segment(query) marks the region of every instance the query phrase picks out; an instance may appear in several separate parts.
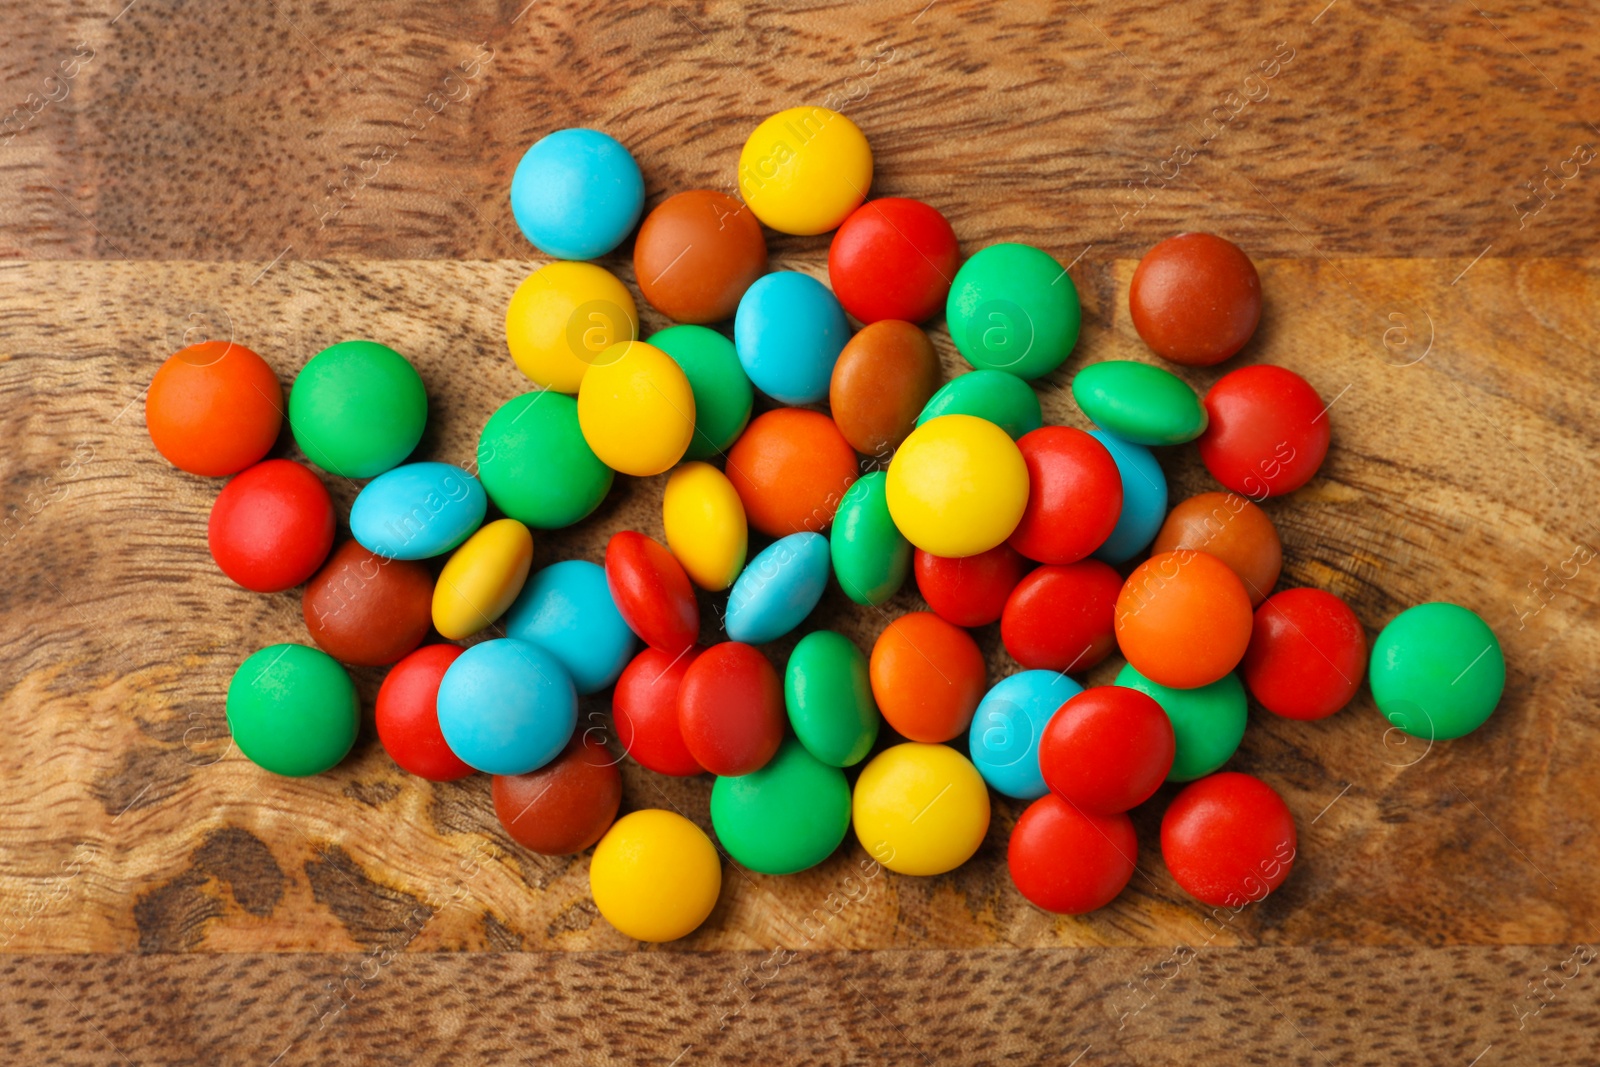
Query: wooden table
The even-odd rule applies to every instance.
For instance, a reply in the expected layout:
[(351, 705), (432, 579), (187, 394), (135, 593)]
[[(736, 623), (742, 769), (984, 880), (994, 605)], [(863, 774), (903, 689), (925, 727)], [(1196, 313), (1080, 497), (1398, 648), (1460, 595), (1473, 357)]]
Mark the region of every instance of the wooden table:
[[(0, 724), (0, 1060), (27, 1063), (560, 1062), (1543, 1064), (1594, 1063), (1600, 999), (1596, 758), (1600, 756), (1595, 480), (1600, 261), (1585, 258), (1597, 216), (1600, 19), (1580, 5), (1490, 10), (1468, 3), (1153, 4), (948, 2), (846, 5), (418, 3), (92, 4), (7, 5), (0, 80), (13, 111), (0, 133), (0, 527)], [(1330, 721), (1291, 723), (1255, 710), (1237, 766), (1281, 789), (1300, 825), (1300, 863), (1282, 890), (1235, 917), (1214, 918), (1179, 891), (1159, 860), (1156, 828), (1169, 788), (1137, 815), (1141, 869), (1119, 901), (1087, 918), (1053, 918), (1024, 903), (1006, 877), (1003, 846), (1020, 807), (999, 802), (989, 839), (972, 862), (944, 878), (864, 877), (854, 839), (821, 868), (780, 880), (727, 866), (721, 904), (684, 942), (644, 950), (611, 930), (587, 900), (587, 858), (541, 859), (515, 846), (492, 817), (486, 778), (434, 786), (398, 772), (372, 736), (369, 707), (381, 672), (354, 671), (369, 718), (351, 758), (307, 781), (269, 777), (229, 748), (222, 699), (234, 666), (261, 644), (305, 639), (297, 595), (247, 595), (215, 571), (204, 538), (216, 482), (177, 473), (152, 450), (142, 426), (142, 392), (160, 361), (187, 341), (232, 338), (266, 355), (285, 380), (327, 343), (362, 335), (389, 342), (416, 362), (433, 401), (425, 455), (466, 462), (491, 408), (526, 388), (502, 344), (505, 301), (537, 261), (506, 210), (509, 175), (525, 146), (555, 127), (593, 124), (621, 138), (643, 165), (651, 203), (685, 187), (730, 187), (743, 136), (779, 107), (832, 100), (864, 128), (877, 154), (876, 192), (926, 198), (950, 216), (968, 252), (998, 239), (1035, 242), (1069, 264), (1087, 311), (1079, 351), (1041, 386), (1048, 419), (1083, 425), (1065, 389), (1076, 368), (1102, 358), (1148, 358), (1126, 317), (1126, 283), (1143, 248), (1186, 227), (1227, 234), (1258, 259), (1268, 304), (1261, 332), (1238, 362), (1276, 361), (1303, 373), (1333, 405), (1334, 450), (1313, 484), (1268, 506), (1285, 542), (1284, 584), (1326, 587), (1349, 600), (1372, 636), (1404, 606), (1440, 598), (1472, 606), (1497, 629), (1509, 664), (1506, 698), (1487, 727), (1455, 743), (1400, 743), (1365, 696)], [(539, 539), (539, 559), (592, 558), (620, 527), (660, 534), (659, 481), (625, 479), (582, 527)], [(668, 781), (627, 763), (627, 806), (673, 806), (706, 826), (709, 780)], [(813, 620), (869, 643), (887, 618), (829, 597)], [(774, 265), (823, 272), (827, 240), (772, 237)], [(1211, 487), (1191, 448), (1164, 455), (1175, 498)], [(995, 678), (1010, 669), (992, 629), (979, 633)], [(913, 589), (887, 605), (889, 616), (919, 606)], [(603, 262), (632, 283), (627, 249)], [(356, 487), (328, 479), (342, 510)], [(940, 324), (947, 374), (961, 367)]]

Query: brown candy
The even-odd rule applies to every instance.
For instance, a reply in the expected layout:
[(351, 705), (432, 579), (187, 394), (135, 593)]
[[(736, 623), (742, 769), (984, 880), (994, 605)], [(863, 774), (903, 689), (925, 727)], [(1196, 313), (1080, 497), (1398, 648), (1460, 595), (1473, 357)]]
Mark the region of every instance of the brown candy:
[(840, 354), (832, 372), (829, 400), (833, 417), (844, 437), (856, 451), (877, 459), (887, 459), (912, 430), (920, 413), (940, 384), (939, 359), (928, 336), (915, 324), (898, 320), (881, 320), (865, 327), (851, 338)]
[(579, 852), (599, 841), (613, 822), (620, 805), (622, 786), (616, 758), (587, 730), (577, 731), (559, 756), (547, 765), (524, 775), (494, 776), (491, 789), (496, 815), (509, 834), (522, 846), (543, 855), (565, 855)]
[(373, 554), (353, 540), (339, 546), (306, 586), (301, 605), (307, 629), (316, 645), (339, 661), (356, 666), (380, 666), (394, 663), (418, 647), (430, 631), (434, 581), (427, 567), (420, 562), (393, 560)]
[(746, 206), (726, 194), (710, 190), (692, 190), (673, 195), (650, 212), (642, 224), (635, 242), (634, 263), (638, 287), (651, 305), (678, 323), (707, 324), (731, 318), (747, 288), (767, 271), (767, 251), (759, 222)]
[(1278, 579), (1282, 562), (1281, 542), (1272, 521), (1261, 508), (1240, 494), (1231, 492), (1208, 492), (1189, 498), (1172, 508), (1151, 547), (1152, 556), (1182, 549), (1203, 551), (1221, 559), (1243, 582), (1253, 607), (1257, 606), (1270, 594)]

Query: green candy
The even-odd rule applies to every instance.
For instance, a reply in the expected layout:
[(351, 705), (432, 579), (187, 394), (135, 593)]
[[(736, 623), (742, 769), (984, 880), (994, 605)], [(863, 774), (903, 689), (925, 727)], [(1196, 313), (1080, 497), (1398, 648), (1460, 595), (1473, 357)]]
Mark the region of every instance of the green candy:
[(947, 299), (946, 316), (951, 336), (959, 351), (975, 368), (1005, 371), (1023, 379), (1033, 379), (1057, 369), (1071, 352), (1077, 340), (1081, 322), (1081, 309), (1075, 284), (1060, 263), (1042, 250), (1023, 244), (1003, 243), (981, 249), (958, 270)]
[(881, 720), (871, 688), (867, 658), (848, 637), (830, 630), (817, 630), (804, 636), (792, 650), (785, 672), (785, 701), (789, 720), (801, 744), (819, 761), (833, 767), (849, 767), (865, 759), (876, 739)]
[(1143, 692), (1155, 699), (1169, 717), (1175, 734), (1175, 756), (1167, 780), (1175, 782), (1191, 781), (1208, 775), (1220, 768), (1237, 750), (1246, 729), (1248, 714), (1245, 688), (1237, 675), (1231, 673), (1216, 682), (1195, 689), (1177, 689), (1159, 685), (1141, 674), (1131, 665), (1124, 665), (1113, 684)]
[(987, 420), (1001, 427), (1015, 440), (1042, 426), (1042, 414), (1039, 399), (1033, 388), (1016, 375), (997, 370), (982, 369), (956, 377), (938, 390), (923, 408), (916, 421), (918, 426), (933, 418), (951, 414), (967, 414)]
[(574, 397), (553, 391), (538, 391), (520, 395), (502, 405), (490, 418), (481, 433), (478, 448), (479, 478), (490, 498), (506, 515), (534, 528), (553, 529), (570, 526), (591, 514), (609, 492), (615, 473), (598, 459), (582, 435)]
[(302, 644), (287, 643), (267, 646), (246, 659), (232, 676), (226, 700), (226, 717), (235, 743), (248, 759), (267, 770), (284, 776), (304, 776), (323, 772), (337, 765), (350, 750), (356, 738), (360, 719), (357, 692), (345, 668), (324, 652)]
[(910, 570), (912, 559), (911, 545), (901, 533), (890, 515), (886, 495), (887, 473), (876, 471), (858, 479), (844, 495), (835, 516), (829, 538), (833, 569), (841, 588), (853, 602), (876, 606), (890, 599), (900, 588)]
[(850, 824), (851, 792), (842, 770), (822, 764), (794, 739), (786, 739), (773, 759), (759, 770), (739, 777), (718, 777), (713, 785), (710, 806), (713, 830), (732, 859), (750, 869), (766, 874), (791, 874), (810, 868), (828, 858), (844, 839)]
[(1401, 613), (1383, 629), (1372, 648), (1368, 679), (1377, 706), (1393, 726), (1415, 737), (1430, 739), (1457, 739), (1481, 726), (1497, 706), (1504, 690), (1506, 669), (1503, 651), (1492, 629), (1475, 612), (1451, 603), (1435, 602), (1415, 606)]
[(426, 424), (428, 405), (422, 378), (407, 360), (391, 348), (373, 341), (353, 340), (334, 344), (311, 359), (297, 376), (290, 391), (289, 418), (294, 438), (309, 460), (330, 473), (350, 478), (374, 477), (400, 464), (419, 444)]
[(695, 432), (683, 459), (690, 460), (708, 460), (722, 455), (736, 440), (749, 420), (753, 404), (753, 388), (738, 358), (733, 342), (714, 330), (700, 325), (675, 325), (652, 335), (647, 342), (663, 351), (679, 365), (688, 379), (695, 404)]
[(1174, 445), (1194, 440), (1205, 431), (1209, 419), (1200, 399), (1186, 383), (1161, 367), (1139, 362), (1112, 360), (1093, 364), (1080, 370), (1072, 382), (1072, 393), (1080, 409), (1096, 426), (1126, 441), (1144, 445)]

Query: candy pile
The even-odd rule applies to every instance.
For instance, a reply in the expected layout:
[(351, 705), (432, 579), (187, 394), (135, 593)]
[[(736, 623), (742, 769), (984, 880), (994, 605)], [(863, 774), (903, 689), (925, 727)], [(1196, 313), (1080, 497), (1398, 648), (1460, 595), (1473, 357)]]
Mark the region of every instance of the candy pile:
[[(593, 899), (612, 926), (642, 941), (681, 938), (709, 916), (721, 888), (720, 852), (703, 830), (673, 811), (639, 810), (618, 819), (622, 778), (599, 730), (577, 728), (577, 697), (610, 689), (619, 746), (650, 773), (713, 776), (711, 822), (722, 851), (749, 870), (784, 875), (822, 863), (853, 831), (872, 858), (902, 875), (940, 875), (973, 856), (990, 828), (990, 791), (1028, 802), (1009, 839), (1009, 870), (1023, 896), (1050, 912), (1083, 914), (1116, 898), (1132, 875), (1138, 846), (1129, 813), (1167, 782), (1187, 783), (1164, 813), (1160, 850), (1178, 885), (1206, 904), (1236, 906), (1277, 888), (1295, 862), (1295, 820), (1275, 789), (1253, 776), (1222, 771), (1246, 732), (1248, 698), (1287, 719), (1320, 720), (1352, 701), (1369, 666), (1373, 698), (1394, 727), (1427, 739), (1459, 737), (1483, 723), (1500, 698), (1506, 667), (1496, 638), (1470, 610), (1436, 602), (1401, 613), (1368, 652), (1362, 623), (1338, 596), (1305, 587), (1274, 593), (1283, 557), (1265, 502), (1308, 483), (1330, 447), (1328, 410), (1310, 383), (1282, 367), (1255, 364), (1223, 375), (1203, 396), (1156, 363), (1105, 360), (1079, 370), (1070, 388), (1092, 431), (1044, 423), (1031, 381), (1057, 369), (1076, 346), (1081, 314), (1073, 279), (1049, 253), (1021, 244), (993, 244), (962, 262), (952, 225), (933, 206), (899, 197), (866, 201), (873, 161), (862, 131), (837, 112), (799, 107), (762, 122), (740, 156), (739, 194), (695, 189), (666, 198), (641, 222), (645, 182), (627, 149), (596, 130), (559, 130), (530, 148), (511, 180), (511, 209), (524, 234), (551, 258), (512, 294), (506, 320), (508, 350), (537, 390), (509, 399), (482, 426), (477, 469), (409, 460), (423, 436), (429, 406), (421, 377), (398, 352), (369, 340), (342, 341), (313, 357), (294, 381), (286, 409), (296, 445), (322, 471), (364, 483), (348, 517), (352, 539), (334, 548), (337, 515), (323, 482), (304, 464), (269, 458), (284, 415), (278, 378), (258, 355), (236, 344), (203, 343), (173, 355), (150, 385), (146, 421), (157, 449), (184, 471), (231, 478), (211, 510), (209, 547), (222, 572), (245, 588), (271, 594), (301, 585), (309, 644), (274, 644), (245, 659), (229, 687), (226, 718), (241, 753), (279, 775), (318, 774), (345, 758), (361, 716), (346, 665), (392, 665), (375, 701), (383, 747), (405, 771), (436, 781), (488, 772), (497, 817), (523, 847), (555, 855), (589, 849)], [(1159, 242), (1138, 265), (1129, 294), (1132, 324), (1159, 358), (1198, 369), (1228, 360), (1250, 341), (1261, 315), (1262, 287), (1251, 259), (1226, 239), (1192, 232)], [(537, 531), (578, 524), (603, 502), (616, 476), (668, 473), (661, 506), (666, 545), (632, 530), (611, 537), (603, 564), (569, 559), (531, 573)], [(829, 629), (800, 635), (781, 672), (761, 647), (800, 629), (831, 581), (877, 615), (910, 577), (929, 608), (886, 620), (870, 654)], [(825, 285), (803, 272), (769, 271), (763, 225), (788, 234), (833, 233)], [(1166, 478), (1151, 449), (1191, 443), (1222, 488), (1168, 506)], [(591, 258), (613, 251), (638, 226), (633, 258), (640, 294), (676, 324), (641, 342), (633, 293)], [(941, 312), (970, 371), (946, 383), (924, 323)], [(994, 624), (1018, 671), (992, 685), (971, 628)], [(1112, 685), (1085, 689), (1074, 679), (1118, 650), (1127, 661)], [(702, 599), (717, 609), (726, 638), (702, 645)]]

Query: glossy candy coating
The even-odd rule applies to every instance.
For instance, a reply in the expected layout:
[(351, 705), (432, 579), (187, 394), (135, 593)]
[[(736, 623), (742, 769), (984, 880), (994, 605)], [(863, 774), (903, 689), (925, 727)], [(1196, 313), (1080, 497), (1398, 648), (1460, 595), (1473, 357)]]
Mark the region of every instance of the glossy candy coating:
[(478, 770), (499, 775), (523, 774), (543, 766), (559, 755), (571, 737), (576, 724), (576, 695), (571, 679), (556, 658), (542, 648), (514, 639), (500, 637), (471, 646), (448, 667), (436, 697), (439, 725), (449, 748), (464, 762)]
[(917, 426), (942, 415), (957, 414), (972, 415), (995, 423), (1015, 440), (1041, 427), (1043, 421), (1038, 395), (1030, 384), (1015, 375), (999, 370), (980, 369), (961, 375), (944, 384), (928, 401), (916, 418)]
[(1080, 409), (1096, 426), (1128, 442), (1149, 446), (1178, 444), (1197, 439), (1207, 428), (1206, 409), (1189, 385), (1161, 367), (1132, 361), (1108, 360), (1089, 365), (1078, 372), (1072, 380), (1072, 394)]
[(828, 398), (831, 414), (841, 433), (855, 451), (879, 459), (887, 459), (917, 424), (919, 414), (938, 388), (941, 372), (937, 354), (925, 331), (909, 322), (886, 318), (872, 323), (848, 339), (832, 369)]
[(575, 733), (561, 753), (552, 761), (539, 769), (522, 775), (496, 775), (490, 788), (496, 817), (511, 837), (524, 847), (542, 855), (569, 855), (578, 853), (598, 842), (613, 823), (622, 798), (622, 781), (614, 759), (600, 741), (583, 733)]
[(1326, 718), (1353, 700), (1366, 671), (1367, 643), (1360, 621), (1345, 602), (1333, 594), (1318, 589), (1300, 588), (1282, 591), (1266, 599), (1255, 611), (1251, 641), (1239, 670), (1250, 693), (1265, 709), (1287, 718), (1305, 720)]
[(1238, 665), (1248, 645), (1253, 622), (1250, 597), (1234, 572), (1222, 561), (1209, 554), (1185, 549), (1153, 556), (1131, 573), (1117, 601), (1115, 628), (1117, 642), (1128, 662), (1153, 681), (1176, 688), (1197, 688), (1218, 681)]
[(153, 443), (160, 453), (180, 470), (209, 477), (236, 474), (265, 457), (277, 439), (283, 417), (282, 389), (272, 368), (257, 353), (233, 342), (209, 341), (186, 347), (167, 359), (153, 377), (145, 399), (146, 424)]
[(841, 588), (850, 599), (858, 604), (877, 605), (884, 603), (899, 591), (911, 567), (912, 547), (895, 525), (888, 508), (886, 491), (887, 475), (881, 471), (875, 471), (858, 479), (844, 495), (836, 513), (829, 540), (833, 571)]
[(1099, 548), (1115, 527), (1122, 508), (1122, 477), (1111, 454), (1101, 443), (1084, 431), (1064, 426), (1048, 426), (1028, 433), (1016, 442), (1028, 469), (1029, 493), (1025, 509), (1008, 542), (1024, 556), (1043, 563), (1060, 564), (1076, 562)]
[(790, 724), (801, 744), (822, 763), (836, 767), (852, 766), (866, 757), (876, 739), (881, 719), (871, 689), (867, 658), (848, 637), (830, 630), (816, 630), (802, 637), (789, 656), (784, 679), (785, 704)]
[(556, 529), (572, 525), (591, 514), (604, 499), (614, 480), (613, 471), (601, 462), (582, 435), (576, 401), (564, 394), (547, 390), (523, 394), (506, 402), (491, 416), (480, 435), (478, 449), (478, 476), (491, 501), (506, 515), (536, 529)]
[(265, 647), (243, 661), (231, 680), (226, 699), (226, 718), (235, 744), (248, 759), (270, 772), (287, 776), (302, 776), (320, 773), (338, 764), (353, 746), (359, 726), (359, 705), (355, 688), (344, 668), (322, 651), (300, 644), (280, 644)]
[(589, 367), (614, 345), (638, 338), (639, 320), (635, 301), (626, 286), (604, 268), (590, 263), (556, 262), (541, 267), (528, 276), (513, 293), (506, 312), (506, 338), (509, 351), (521, 372), (541, 387), (569, 394), (577, 393)]
[(451, 751), (439, 726), (437, 700), (439, 687), (448, 668), (466, 650), (454, 644), (432, 644), (418, 649), (401, 660), (387, 673), (376, 697), (375, 724), (381, 744), (396, 764), (409, 773), (433, 781), (450, 781), (471, 775), (475, 771)]
[(1437, 602), (1414, 606), (1401, 613), (1385, 627), (1372, 646), (1369, 683), (1378, 708), (1395, 728), (1424, 739), (1452, 739), (1464, 736), (1484, 724), (1504, 693), (1506, 663), (1498, 638), (1480, 616), (1456, 604)]
[(744, 568), (748, 546), (748, 531), (743, 504), (731, 482), (718, 468), (702, 462), (689, 462), (678, 467), (668, 479), (663, 496), (663, 523), (667, 545), (692, 580), (701, 587), (714, 592), (728, 588)]
[(970, 415), (946, 415), (920, 425), (897, 450), (888, 470), (887, 501), (896, 525), (913, 545), (936, 555), (961, 558), (985, 552), (1007, 539), (1020, 521), (1028, 499), (1028, 468), (1015, 443), (999, 426)]
[(1082, 915), (1107, 905), (1119, 895), (1133, 875), (1137, 859), (1137, 839), (1131, 820), (1126, 814), (1094, 815), (1081, 811), (1052, 793), (1035, 800), (1019, 817), (1008, 842), (1007, 861), (1012, 880), (1024, 897), (1049, 913)]
[(600, 460), (616, 471), (645, 478), (668, 470), (682, 458), (693, 437), (696, 411), (691, 386), (681, 367), (657, 347), (632, 340), (607, 349), (590, 368), (579, 388), (577, 404), (579, 423), (585, 440)]
[(890, 870), (907, 875), (929, 876), (949, 872), (969, 860), (985, 839), (992, 809), (982, 776), (964, 755), (946, 745), (909, 742), (888, 748), (868, 762), (857, 779), (852, 801), (852, 819), (856, 836), (871, 857)]
[(1211, 773), (1221, 767), (1236, 751), (1243, 737), (1248, 717), (1246, 692), (1237, 675), (1230, 674), (1208, 686), (1192, 689), (1176, 689), (1159, 685), (1142, 675), (1130, 665), (1125, 665), (1115, 678), (1115, 685), (1139, 690), (1154, 698), (1162, 707), (1172, 725), (1175, 743), (1174, 758), (1167, 780), (1177, 782), (1190, 781)]
[(410, 560), (425, 559), (448, 552), (465, 542), (479, 527), (487, 511), (487, 496), (477, 479), (453, 464), (427, 462), (403, 465), (374, 479), (360, 490), (351, 508), (350, 525), (354, 538), (371, 552), (388, 558)]
[(768, 536), (779, 537), (802, 531), (822, 532), (832, 521), (842, 499), (857, 477), (856, 455), (828, 415), (796, 408), (778, 408), (756, 417), (728, 453), (727, 475), (740, 496), (750, 525)]
[(986, 668), (982, 653), (969, 633), (928, 612), (915, 612), (894, 619), (877, 638), (870, 657), (869, 672), (874, 697), (883, 716), (897, 732), (914, 742), (945, 742), (966, 732), (985, 690)]
[(622, 243), (639, 219), (644, 201), (644, 183), (639, 167), (625, 147), (609, 135), (593, 129), (571, 128), (554, 131), (533, 144), (518, 162), (510, 184), (511, 213), (525, 236), (544, 254), (563, 260), (589, 260), (606, 254)]
[(1167, 511), (1168, 489), (1165, 474), (1148, 448), (1121, 439), (1103, 430), (1092, 430), (1089, 434), (1107, 448), (1117, 465), (1122, 481), (1122, 508), (1112, 533), (1092, 555), (1096, 558), (1114, 564), (1126, 562), (1147, 547), (1160, 529)]
[(648, 537), (635, 531), (620, 531), (607, 542), (604, 570), (612, 599), (626, 624), (647, 644), (672, 654), (680, 653), (694, 644), (699, 632), (699, 612), (692, 585), (683, 568), (667, 549)]
[(684, 372), (694, 398), (694, 435), (683, 457), (688, 460), (709, 460), (723, 456), (747, 425), (753, 406), (753, 389), (739, 361), (733, 342), (721, 334), (704, 326), (679, 325), (652, 334), (648, 342), (670, 356)]
[(485, 525), (457, 549), (441, 571), (433, 596), (432, 615), (435, 628), (446, 638), (457, 640), (473, 635), (489, 627), (508, 609), (521, 591), (531, 566), (534, 547), (532, 537), (526, 526), (514, 519), (504, 518)]
[(842, 771), (819, 761), (796, 740), (786, 738), (771, 761), (760, 769), (739, 777), (717, 777), (710, 799), (711, 820), (718, 839), (734, 861), (753, 871), (769, 874), (791, 874), (813, 867), (828, 858), (844, 840), (850, 825), (851, 791)]
[(870, 188), (873, 170), (872, 152), (863, 133), (850, 119), (828, 108), (809, 106), (780, 111), (759, 124), (744, 144), (738, 164), (739, 193), (760, 221), (778, 232), (800, 235), (822, 234), (839, 226), (863, 202)]
[(295, 441), (310, 461), (328, 472), (348, 478), (370, 478), (398, 466), (419, 445), (429, 410), (421, 376), (401, 354), (384, 345), (364, 339), (337, 343), (314, 356), (295, 377), (290, 393), (288, 415)]
[(952, 340), (973, 368), (1002, 370), (1029, 381), (1055, 370), (1073, 350), (1080, 330), (1081, 312), (1076, 287), (1062, 264), (1036, 247), (1016, 243), (1000, 243), (980, 250), (963, 264), (955, 277), (947, 299), (946, 316)]
[(678, 688), (678, 716), (683, 739), (692, 757), (708, 771), (721, 776), (738, 776), (751, 773), (766, 765), (776, 753), (784, 733), (785, 714), (782, 682), (766, 656), (748, 644), (731, 641), (715, 645), (699, 655), (686, 671)]
[(619, 741), (625, 751), (643, 767), (670, 776), (684, 777), (699, 774), (704, 770), (691, 754), (684, 742), (678, 715), (678, 692), (683, 676), (702, 650), (694, 649), (674, 655), (647, 646), (633, 658), (616, 681), (612, 702), (612, 708)]
[(324, 562), (333, 543), (335, 516), (329, 492), (314, 472), (289, 460), (267, 460), (243, 471), (224, 486), (211, 508), (207, 535), (212, 558), (230, 579), (246, 589), (266, 594), (286, 590), (308, 580)]
[(1278, 580), (1282, 563), (1281, 542), (1272, 521), (1260, 507), (1236, 493), (1208, 492), (1186, 499), (1173, 508), (1162, 525), (1151, 547), (1153, 555), (1190, 549), (1204, 552), (1223, 560), (1243, 584), (1254, 608), (1268, 596)]
[(302, 613), (308, 632), (317, 646), (341, 662), (359, 666), (381, 666), (395, 663), (418, 647), (430, 632), (434, 578), (425, 566), (417, 562), (393, 560), (373, 554), (355, 541), (347, 541), (332, 553), (320, 571), (308, 582), (302, 597)]
[(958, 265), (959, 247), (953, 228), (941, 213), (923, 202), (906, 198), (890, 197), (869, 201), (859, 207), (839, 226), (830, 246), (828, 264), (830, 284), (847, 312), (865, 324), (894, 319), (918, 324), (934, 316), (943, 308)]
[(918, 589), (930, 609), (941, 618), (955, 625), (970, 628), (987, 625), (999, 619), (1011, 594), (1028, 569), (1029, 563), (1008, 543), (1002, 543), (986, 552), (962, 558), (939, 557), (918, 549), (914, 555), (914, 568)]
[(749, 563), (732, 586), (723, 626), (731, 640), (754, 644), (775, 641), (797, 627), (816, 606), (825, 590), (829, 573), (829, 548), (827, 539), (818, 533), (802, 532), (787, 536), (768, 546)]
[(1280, 366), (1260, 365), (1237, 369), (1217, 381), (1205, 395), (1209, 424), (1197, 443), (1202, 461), (1213, 476), (1226, 487), (1256, 500), (1292, 492), (1308, 482), (1317, 472), (1326, 456), (1330, 439), (1330, 422), (1321, 397), (1303, 378)]
[(1169, 719), (1156, 699), (1139, 690), (1112, 685), (1092, 687), (1066, 701), (1044, 729), (1038, 756), (1044, 781), (1050, 790), (1081, 811), (1102, 816), (1125, 812), (1148, 800), (1166, 779), (1171, 769), (1176, 749), (1175, 733)]
[(750, 286), (739, 303), (734, 326), (734, 339), (738, 357), (749, 379), (756, 387), (782, 404), (799, 406), (826, 400), (835, 363), (850, 336), (849, 324), (835, 296), (818, 280), (795, 271), (779, 271), (766, 275)]
[(1281, 885), (1292, 869), (1297, 849), (1297, 835), (1292, 814), (1278, 793), (1260, 779), (1238, 772), (1223, 772), (1192, 783), (1176, 796), (1168, 807), (1161, 824), (1162, 860), (1184, 891), (1207, 905), (1236, 908), (1261, 899)]
[(556, 658), (568, 672), (579, 696), (598, 692), (615, 682), (629, 661), (635, 647), (635, 638), (612, 598), (603, 567), (585, 560), (564, 560), (532, 573), (506, 614), (505, 635), (540, 646)]
[(1082, 691), (1080, 684), (1056, 671), (1030, 670), (1007, 676), (985, 694), (973, 718), (969, 733), (969, 749), (972, 761), (990, 787), (1003, 794), (1016, 799), (1032, 799), (1044, 795), (1048, 789), (1041, 768), (1041, 740), (1058, 709)]
[(714, 908), (721, 888), (720, 859), (711, 841), (701, 829), (679, 814), (655, 808), (632, 812), (616, 821), (599, 843), (589, 865), (591, 895), (600, 914), (620, 933), (640, 941), (663, 942), (684, 937), (702, 924)]
[(1085, 672), (1105, 659), (1116, 646), (1114, 626), (1116, 601), (1124, 586), (1121, 577), (1108, 564), (1092, 559), (1069, 564), (1041, 566), (1023, 577), (1007, 598), (1001, 617), (1001, 639), (1008, 653), (1025, 668), (1072, 672)]
[(1144, 255), (1135, 271), (1130, 285), (1129, 306), (1132, 323), (1143, 340), (1159, 355), (1175, 363), (1195, 367), (1213, 366), (1236, 354), (1252, 338), (1261, 316), (1262, 296), (1259, 276), (1251, 260), (1236, 244), (1210, 233), (1183, 233), (1159, 242)]
[(633, 258), (635, 276), (646, 301), (669, 318), (680, 323), (703, 324), (731, 318), (746, 289), (767, 270), (767, 249), (758, 219), (742, 203), (724, 193), (712, 190), (685, 190), (666, 199), (646, 216), (635, 240)]

